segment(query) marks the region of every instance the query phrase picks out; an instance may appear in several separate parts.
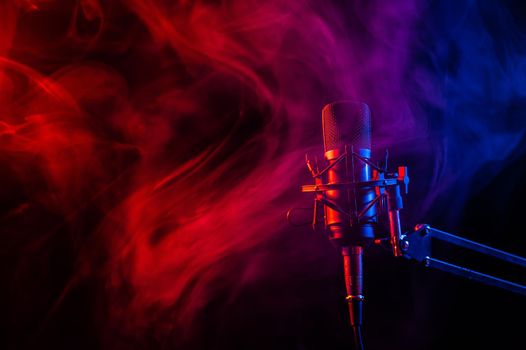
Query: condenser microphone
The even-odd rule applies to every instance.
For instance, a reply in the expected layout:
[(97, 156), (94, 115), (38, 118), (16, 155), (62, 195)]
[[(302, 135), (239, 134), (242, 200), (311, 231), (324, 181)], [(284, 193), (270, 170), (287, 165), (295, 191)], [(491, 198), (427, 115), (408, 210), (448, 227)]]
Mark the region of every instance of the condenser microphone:
[(343, 255), (345, 281), (350, 317), (350, 322), (354, 332), (356, 349), (364, 349), (361, 335), (363, 294), (363, 272), (362, 259), (364, 246), (374, 239), (374, 230), (376, 221), (375, 190), (370, 186), (358, 186), (371, 180), (371, 113), (367, 104), (354, 101), (339, 101), (325, 105), (322, 111), (322, 122), (325, 157), (329, 164), (327, 168), (327, 183), (331, 189), (324, 192), (325, 228), (329, 231), (331, 240), (340, 247)]
[[(408, 243), (401, 245), (402, 236), (399, 213), (403, 206), (400, 188), (405, 188), (406, 192), (409, 181), (407, 167), (399, 166), (397, 172), (387, 172), (387, 160), (382, 168), (371, 162), (371, 111), (366, 103), (346, 100), (327, 104), (322, 111), (324, 155), (328, 164), (320, 169), (316, 159), (314, 165), (306, 155), (307, 167), (316, 183), (302, 186), (302, 192), (315, 193), (312, 227), (317, 228), (318, 211), (321, 205), (324, 211), (324, 227), (331, 240), (342, 251), (346, 290), (351, 324), (354, 332), (356, 349), (364, 349), (361, 335), (363, 295), (363, 271), (362, 260), (364, 249), (371, 241), (381, 245), (388, 238), (384, 236), (385, 213), (389, 218), (389, 240), (395, 257), (403, 256), (409, 247)], [(383, 219), (378, 226), (378, 215)], [(381, 232), (376, 232), (379, 225)]]
[(367, 104), (354, 101), (339, 101), (325, 105), (322, 111), (322, 122), (325, 157), (329, 164), (327, 175), (328, 184), (342, 184), (340, 188), (334, 190), (326, 191), (326, 199), (330, 206), (325, 206), (325, 226), (329, 230), (331, 239), (340, 246), (353, 245), (363, 246), (374, 239), (374, 232), (376, 217), (376, 206), (367, 206), (376, 198), (374, 187), (362, 188), (353, 187), (352, 184), (371, 180), (371, 168), (369, 164), (371, 156), (371, 113)]

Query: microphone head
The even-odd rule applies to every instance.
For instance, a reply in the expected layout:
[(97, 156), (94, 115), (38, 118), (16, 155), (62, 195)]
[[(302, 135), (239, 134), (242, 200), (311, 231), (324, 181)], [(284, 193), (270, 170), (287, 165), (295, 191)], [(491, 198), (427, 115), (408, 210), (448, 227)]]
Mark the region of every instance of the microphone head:
[(371, 114), (368, 105), (362, 102), (345, 100), (327, 104), (322, 111), (322, 120), (324, 147), (325, 152), (336, 149), (340, 149), (347, 145), (352, 145), (355, 150), (364, 149), (371, 149)]

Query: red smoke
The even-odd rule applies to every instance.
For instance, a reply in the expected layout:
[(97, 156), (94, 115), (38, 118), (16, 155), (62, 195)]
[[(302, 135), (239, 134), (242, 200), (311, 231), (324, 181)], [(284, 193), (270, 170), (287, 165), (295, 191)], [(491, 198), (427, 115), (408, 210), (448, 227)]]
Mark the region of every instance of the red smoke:
[[(17, 257), (11, 257), (16, 276), (11, 281), (10, 290), (33, 288), (29, 276), (40, 275), (49, 280), (40, 295), (31, 295), (27, 315), (13, 310), (18, 323), (36, 321), (36, 334), (52, 319), (72, 290), (85, 279), (98, 281), (97, 304), (91, 317), (102, 324), (102, 343), (119, 345), (118, 337), (144, 338), (145, 332), (153, 332), (156, 339), (175, 332), (183, 339), (192, 336), (193, 320), (220, 294), (234, 300), (239, 289), (256, 281), (268, 266), (263, 267), (264, 246), (285, 226), (284, 213), (296, 200), (306, 137), (317, 142), (321, 86), (315, 69), (321, 57), (313, 44), (312, 60), (305, 61), (296, 50), (308, 40), (317, 40), (329, 34), (313, 11), (303, 6), (241, 2), (230, 3), (137, 1), (100, 3), (93, 1), (21, 1), (2, 5), (0, 54), (1, 90), (1, 159), (5, 199), (3, 217), (11, 236), (4, 239), (17, 245)], [(307, 19), (322, 26), (297, 32), (298, 21)], [(66, 265), (58, 269), (48, 261), (57, 253)]]

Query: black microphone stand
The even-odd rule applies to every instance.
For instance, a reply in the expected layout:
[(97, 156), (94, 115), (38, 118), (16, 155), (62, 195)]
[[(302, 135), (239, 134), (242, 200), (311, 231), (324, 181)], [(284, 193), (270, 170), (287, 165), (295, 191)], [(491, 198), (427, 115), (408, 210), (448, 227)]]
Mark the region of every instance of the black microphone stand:
[[(494, 276), (486, 274), (434, 258), (431, 253), (431, 245), (433, 240), (438, 240), (492, 257), (526, 268), (526, 259), (497, 249), (456, 236), (422, 224), (417, 225), (413, 231), (403, 234), (401, 228), (399, 212), (403, 207), (403, 203), (400, 188), (404, 188), (407, 195), (409, 180), (407, 167), (398, 167), (398, 171), (393, 174), (386, 171), (387, 165), (382, 169), (370, 161), (346, 147), (345, 152), (337, 161), (320, 171), (316, 163), (315, 170), (306, 156), (307, 166), (315, 181), (315, 185), (302, 185), (302, 192), (310, 192), (315, 194), (314, 213), (312, 224), (313, 228), (317, 227), (319, 209), (324, 206), (348, 216), (353, 217), (335, 203), (327, 199), (325, 192), (339, 190), (350, 190), (374, 188), (376, 195), (352, 221), (359, 224), (361, 218), (372, 206), (379, 206), (379, 212), (387, 214), (389, 222), (389, 242), (394, 256), (407, 258), (424, 264), (425, 266), (497, 287), (526, 296), (526, 286)], [(364, 299), (362, 293), (362, 262), (363, 246), (343, 246), (342, 251), (347, 295), (346, 299), (349, 304), (350, 322), (354, 332), (355, 345), (357, 349), (364, 349), (360, 330), (362, 322), (362, 303)], [(346, 160), (350, 156), (353, 164), (357, 162), (364, 162), (374, 170), (372, 180), (368, 181), (337, 183), (324, 183), (323, 178), (329, 169), (340, 161)], [(385, 239), (381, 238), (374, 241), (380, 243)]]
[(450, 244), (480, 253), (483, 255), (495, 258), (526, 268), (526, 259), (458, 236), (453, 235), (431, 227), (425, 224), (418, 224), (414, 230), (401, 237), (401, 243), (400, 247), (403, 252), (404, 257), (423, 263), (427, 267), (436, 269), (472, 280), (497, 287), (526, 296), (526, 286), (507, 280), (473, 270), (460, 266), (432, 257), (431, 250), (432, 240), (436, 239)]

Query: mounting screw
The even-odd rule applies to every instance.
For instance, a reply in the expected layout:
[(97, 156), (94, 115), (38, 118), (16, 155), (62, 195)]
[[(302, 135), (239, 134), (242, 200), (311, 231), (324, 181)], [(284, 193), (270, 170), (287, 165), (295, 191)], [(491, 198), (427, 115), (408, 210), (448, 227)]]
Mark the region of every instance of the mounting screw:
[(430, 231), (431, 227), (429, 225), (425, 224), (417, 224), (414, 230), (417, 231), (421, 231), (419, 232), (423, 235), (426, 235), (430, 233)]
[(401, 250), (405, 252), (409, 249), (409, 241), (405, 240), (404, 239), (401, 243)]
[(430, 257), (426, 256), (424, 260), (424, 263), (425, 267), (430, 267), (431, 262), (430, 261)]
[(431, 227), (429, 225), (425, 224), (423, 228), (423, 231), (425, 235), (429, 234), (430, 232)]

